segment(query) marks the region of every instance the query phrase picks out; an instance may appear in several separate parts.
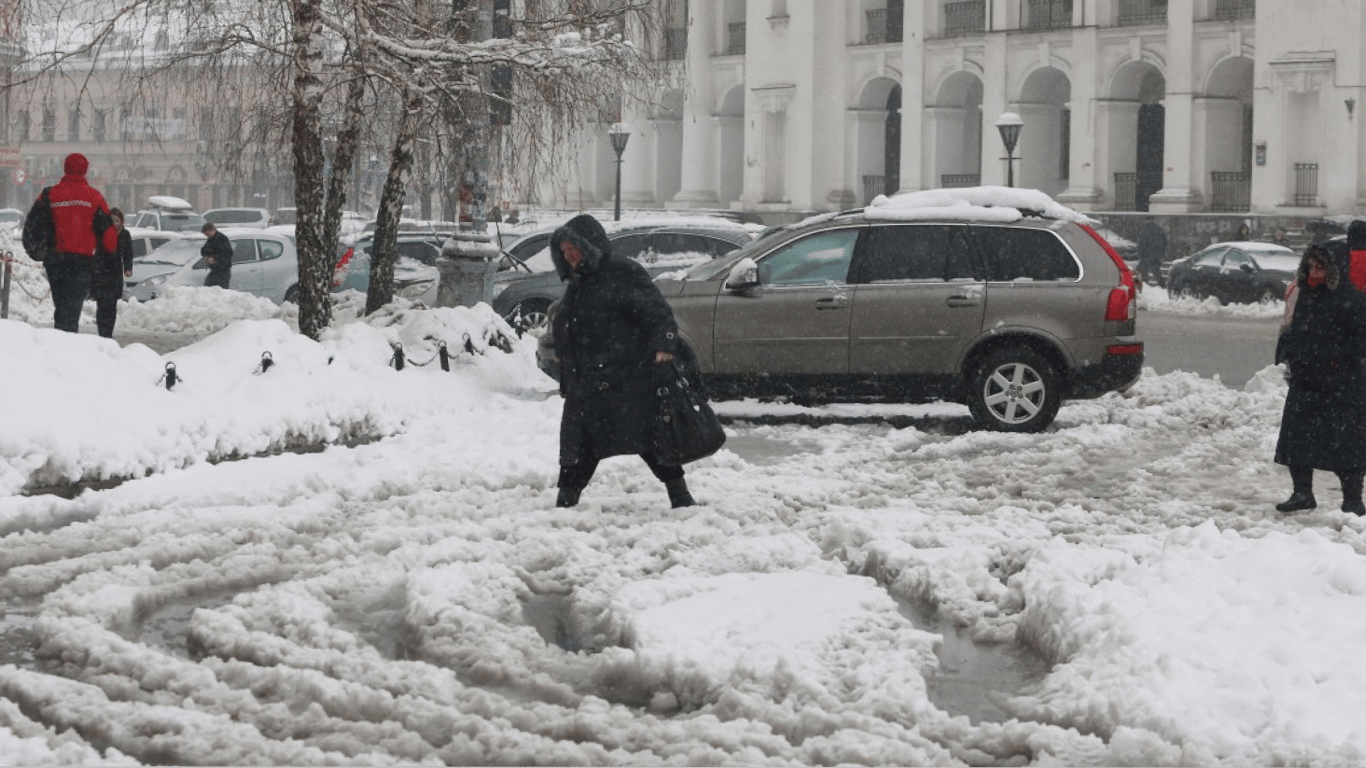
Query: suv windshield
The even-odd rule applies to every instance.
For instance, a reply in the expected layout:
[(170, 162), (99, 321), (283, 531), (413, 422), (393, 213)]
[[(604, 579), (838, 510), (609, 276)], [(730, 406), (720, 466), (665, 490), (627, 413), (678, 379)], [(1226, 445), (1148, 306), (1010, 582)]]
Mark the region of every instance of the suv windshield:
[(200, 232), (205, 221), (198, 213), (183, 211), (161, 211), (159, 216), (160, 220), (158, 228), (164, 231), (191, 232)]
[(186, 239), (174, 239), (150, 252), (145, 256), (136, 259), (137, 263), (148, 264), (161, 264), (181, 266), (200, 256), (200, 251), (205, 241), (201, 238), (188, 238)]

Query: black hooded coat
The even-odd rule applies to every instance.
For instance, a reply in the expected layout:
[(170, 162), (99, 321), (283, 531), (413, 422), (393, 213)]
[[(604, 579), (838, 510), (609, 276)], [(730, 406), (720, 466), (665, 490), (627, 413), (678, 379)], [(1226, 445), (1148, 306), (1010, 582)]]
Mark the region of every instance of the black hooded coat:
[(1342, 255), (1333, 251), (1324, 283), (1316, 289), (1307, 285), (1308, 261), (1302, 258), (1298, 274), (1293, 315), (1277, 346), (1277, 361), (1287, 365), (1289, 383), (1274, 460), (1279, 464), (1338, 472), (1354, 472), (1366, 469), (1366, 342), (1366, 297), (1346, 280)]
[[(561, 370), (561, 392), (565, 399), (560, 432), (560, 465), (573, 465), (584, 459), (654, 452), (653, 429), (658, 409), (656, 351), (677, 353), (677, 327), (671, 309), (647, 271), (633, 260), (613, 258), (605, 230), (593, 216), (579, 215), (555, 231), (551, 239), (551, 256), (559, 276), (569, 283), (553, 320), (552, 333)], [(584, 255), (577, 270), (569, 268), (560, 246), (565, 240), (574, 243)]]

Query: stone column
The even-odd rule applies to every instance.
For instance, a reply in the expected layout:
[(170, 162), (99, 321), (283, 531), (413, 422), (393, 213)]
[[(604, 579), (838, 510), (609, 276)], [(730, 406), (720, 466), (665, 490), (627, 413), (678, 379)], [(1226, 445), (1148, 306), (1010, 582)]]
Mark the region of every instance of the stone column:
[(683, 107), (680, 191), (666, 204), (667, 208), (716, 207), (719, 203), (715, 170), (715, 127), (712, 119), (714, 101), (710, 63), (715, 44), (717, 2), (689, 2), (688, 36), (686, 62), (690, 75)]

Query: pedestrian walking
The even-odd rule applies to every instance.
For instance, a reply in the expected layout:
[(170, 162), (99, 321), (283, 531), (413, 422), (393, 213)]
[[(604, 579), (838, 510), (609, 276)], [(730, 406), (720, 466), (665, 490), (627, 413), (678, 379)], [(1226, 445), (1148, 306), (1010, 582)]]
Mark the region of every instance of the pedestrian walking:
[(201, 255), (206, 257), (209, 270), (204, 283), (206, 287), (219, 287), (225, 289), (230, 288), (231, 271), (233, 260), (233, 248), (228, 237), (217, 230), (213, 223), (205, 223), (201, 230), (208, 238), (201, 250)]
[(133, 252), (131, 236), (124, 227), (124, 213), (116, 207), (110, 210), (112, 226), (116, 233), (116, 248), (111, 251), (100, 247), (93, 261), (90, 294), (96, 305), (96, 318), (97, 332), (101, 337), (112, 338), (116, 319), (118, 302), (123, 296), (126, 279), (132, 276)]
[(1168, 250), (1168, 237), (1162, 225), (1156, 221), (1149, 221), (1141, 228), (1137, 238), (1138, 260), (1141, 281), (1162, 286), (1161, 269), (1167, 258)]
[(64, 174), (58, 184), (43, 189), (26, 219), (23, 242), (30, 255), (42, 259), (54, 302), (54, 328), (73, 333), (78, 332), (82, 307), (90, 291), (93, 262), (98, 246), (113, 252), (117, 246), (117, 234), (113, 229), (109, 208), (102, 194), (86, 182), (89, 162), (83, 154), (71, 153), (64, 160)]
[(678, 351), (677, 326), (671, 309), (646, 270), (633, 260), (614, 257), (604, 228), (594, 217), (583, 213), (554, 231), (550, 245), (552, 260), (561, 279), (569, 284), (553, 320), (552, 329), (564, 402), (561, 424), (557, 507), (574, 507), (602, 459), (618, 455), (640, 455), (656, 478), (664, 482), (672, 508), (687, 507), (695, 503), (687, 487), (683, 467), (662, 464), (654, 454), (654, 426), (658, 403), (656, 391), (661, 375), (660, 366), (670, 365)]
[(1280, 512), (1294, 512), (1317, 507), (1313, 489), (1314, 470), (1334, 471), (1342, 484), (1342, 511), (1366, 516), (1362, 497), (1363, 477), (1366, 473), (1366, 385), (1366, 297), (1345, 279), (1342, 262), (1326, 244), (1310, 245), (1302, 258), (1296, 278), (1297, 289), (1292, 315), (1276, 346), (1276, 363), (1284, 363), (1289, 382), (1274, 461), (1289, 468), (1293, 489), (1290, 497), (1275, 507)]

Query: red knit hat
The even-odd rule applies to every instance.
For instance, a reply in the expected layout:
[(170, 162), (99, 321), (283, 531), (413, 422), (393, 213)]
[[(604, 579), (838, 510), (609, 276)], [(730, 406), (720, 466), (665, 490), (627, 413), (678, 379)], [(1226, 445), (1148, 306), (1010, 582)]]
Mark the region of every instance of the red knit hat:
[(64, 173), (68, 175), (85, 176), (88, 170), (89, 162), (85, 156), (79, 153), (72, 153), (65, 158), (64, 165)]

